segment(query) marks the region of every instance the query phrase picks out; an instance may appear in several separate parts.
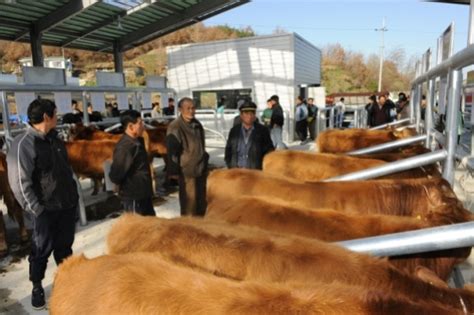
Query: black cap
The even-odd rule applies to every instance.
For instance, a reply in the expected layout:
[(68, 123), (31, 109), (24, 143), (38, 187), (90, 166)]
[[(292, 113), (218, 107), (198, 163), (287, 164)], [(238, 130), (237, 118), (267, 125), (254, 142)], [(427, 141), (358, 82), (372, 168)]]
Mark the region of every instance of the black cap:
[(256, 104), (250, 101), (244, 101), (239, 107), (240, 112), (248, 111), (252, 111), (255, 112), (257, 108)]

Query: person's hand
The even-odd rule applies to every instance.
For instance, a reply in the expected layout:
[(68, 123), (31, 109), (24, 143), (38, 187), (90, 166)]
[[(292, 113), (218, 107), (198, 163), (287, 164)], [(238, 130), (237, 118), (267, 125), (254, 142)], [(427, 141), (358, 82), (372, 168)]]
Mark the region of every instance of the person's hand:
[(114, 184), (113, 187), (113, 193), (118, 194), (119, 192), (119, 186)]
[(179, 176), (177, 175), (169, 175), (168, 178), (174, 180), (178, 180), (179, 178)]

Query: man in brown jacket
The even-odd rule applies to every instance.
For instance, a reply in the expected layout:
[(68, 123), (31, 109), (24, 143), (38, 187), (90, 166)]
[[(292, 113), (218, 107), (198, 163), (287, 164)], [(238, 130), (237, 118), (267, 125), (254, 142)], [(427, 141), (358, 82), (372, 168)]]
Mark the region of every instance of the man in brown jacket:
[(192, 99), (185, 97), (180, 100), (178, 104), (178, 109), (180, 113), (179, 117), (170, 124), (167, 130), (166, 143), (168, 154), (168, 164), (170, 177), (178, 178), (179, 184), (179, 197), (180, 201), (181, 215), (195, 215), (204, 216), (206, 208), (206, 188), (207, 172), (209, 156), (205, 149), (204, 131), (200, 122), (195, 119), (195, 112), (196, 108)]

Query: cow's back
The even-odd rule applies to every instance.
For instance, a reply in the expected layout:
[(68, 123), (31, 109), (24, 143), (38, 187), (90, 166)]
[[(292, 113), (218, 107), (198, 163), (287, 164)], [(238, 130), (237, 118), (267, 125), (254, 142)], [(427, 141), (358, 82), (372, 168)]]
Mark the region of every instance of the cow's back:
[(232, 169), (228, 170), (216, 170), (211, 173), (208, 179), (207, 199), (209, 204), (216, 200), (234, 200), (244, 196), (259, 197), (284, 203), (290, 203), (297, 207), (334, 209), (340, 211), (349, 211), (361, 213), (400, 215), (425, 216), (431, 211), (435, 211), (437, 206), (448, 204), (457, 205), (458, 200), (447, 182), (441, 178), (423, 179), (378, 180), (358, 181), (326, 182), (305, 183), (291, 179), (272, 175), (259, 171), (240, 169)]
[(378, 130), (356, 129), (346, 129), (342, 130), (336, 129), (331, 129), (323, 132), (317, 137), (317, 147), (320, 153), (343, 153), (388, 142), (396, 140), (397, 138), (391, 130)]
[(225, 204), (218, 202), (210, 204), (207, 209), (206, 218), (219, 219), (235, 224), (241, 224), (258, 227), (270, 231), (291, 234), (308, 237), (330, 242), (347, 240), (413, 230), (431, 226), (427, 220), (422, 220), (417, 218), (386, 215), (380, 215), (352, 213), (346, 213), (329, 209), (323, 209), (313, 210), (309, 208), (300, 208), (290, 205), (286, 205), (256, 197), (244, 197), (234, 202)]
[(297, 179), (304, 181), (315, 181), (353, 172), (385, 164), (384, 161), (369, 159), (362, 160), (354, 157), (331, 154), (317, 154), (308, 152), (288, 150), (280, 150), (269, 153), (265, 157), (263, 163), (263, 172), (270, 174)]

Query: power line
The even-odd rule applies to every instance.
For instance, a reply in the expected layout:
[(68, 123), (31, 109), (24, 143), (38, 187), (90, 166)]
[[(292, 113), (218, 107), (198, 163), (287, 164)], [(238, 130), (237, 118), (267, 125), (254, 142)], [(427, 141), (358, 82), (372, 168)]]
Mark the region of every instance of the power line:
[[(233, 27), (243, 28), (247, 27), (264, 28), (268, 28), (273, 29), (277, 28), (294, 29), (301, 29), (327, 31), (341, 31), (348, 32), (346, 31), (363, 32), (372, 32), (374, 28), (348, 28), (326, 27), (311, 27), (307, 26), (285, 25), (274, 25), (252, 24), (234, 24)], [(390, 31), (396, 33), (416, 33), (417, 35), (421, 34), (432, 35), (440, 35), (440, 32), (431, 31), (423, 31), (411, 29), (390, 29)], [(466, 35), (468, 32), (454, 32), (458, 35)]]

